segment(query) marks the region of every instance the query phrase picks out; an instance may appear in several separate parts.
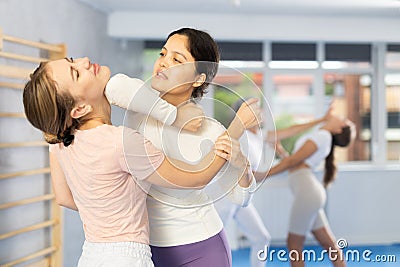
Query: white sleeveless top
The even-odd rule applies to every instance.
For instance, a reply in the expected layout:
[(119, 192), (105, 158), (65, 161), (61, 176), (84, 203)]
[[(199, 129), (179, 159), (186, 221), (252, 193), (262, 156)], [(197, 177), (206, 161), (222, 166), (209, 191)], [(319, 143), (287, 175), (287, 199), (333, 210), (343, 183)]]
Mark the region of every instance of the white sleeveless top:
[(309, 157), (304, 161), (311, 169), (315, 170), (325, 159), (329, 155), (331, 148), (332, 140), (332, 136), (330, 132), (326, 130), (322, 129), (317, 129), (300, 137), (296, 142), (294, 148), (293, 153), (297, 152), (308, 140), (312, 141), (317, 147), (317, 150)]

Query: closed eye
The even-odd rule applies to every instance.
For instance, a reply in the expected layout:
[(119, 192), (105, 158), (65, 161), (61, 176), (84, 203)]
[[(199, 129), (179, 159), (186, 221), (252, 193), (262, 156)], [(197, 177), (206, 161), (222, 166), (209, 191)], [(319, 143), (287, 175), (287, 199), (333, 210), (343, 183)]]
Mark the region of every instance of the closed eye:
[(79, 71), (76, 69), (75, 68), (76, 74), (76, 79), (77, 81), (80, 76)]
[[(80, 75), (79, 76), (79, 72), (75, 67), (71, 66), (70, 69), (72, 80), (73, 80), (77, 81)], [(66, 57), (65, 59), (70, 63), (74, 63), (74, 59), (72, 57), (68, 58)]]

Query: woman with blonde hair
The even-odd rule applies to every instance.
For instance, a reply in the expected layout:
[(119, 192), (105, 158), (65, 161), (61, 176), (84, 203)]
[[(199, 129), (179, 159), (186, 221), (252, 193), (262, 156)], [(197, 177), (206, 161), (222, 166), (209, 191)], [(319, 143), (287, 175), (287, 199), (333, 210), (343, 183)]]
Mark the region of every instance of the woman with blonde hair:
[[(227, 157), (240, 160), (243, 156), (224, 133), (216, 143), (216, 153), (224, 157), (216, 157), (212, 151), (197, 165), (204, 166), (199, 171), (191, 165), (168, 158), (135, 130), (123, 126), (117, 127), (111, 124), (111, 106), (103, 92), (110, 77), (109, 67), (91, 63), (88, 58), (72, 59), (65, 58), (40, 64), (31, 76), (24, 89), (23, 98), (25, 113), (30, 123), (44, 133), (48, 142), (52, 182), (57, 202), (61, 205), (78, 211), (82, 221), (86, 239), (78, 266), (153, 266), (149, 244), (149, 226), (146, 205), (147, 192), (151, 185), (173, 188), (200, 188), (206, 185), (224, 164)], [(233, 122), (234, 132), (239, 134), (244, 128), (257, 122), (250, 105), (244, 105)], [(159, 116), (168, 122), (168, 116)], [(168, 108), (163, 103), (160, 108)]]

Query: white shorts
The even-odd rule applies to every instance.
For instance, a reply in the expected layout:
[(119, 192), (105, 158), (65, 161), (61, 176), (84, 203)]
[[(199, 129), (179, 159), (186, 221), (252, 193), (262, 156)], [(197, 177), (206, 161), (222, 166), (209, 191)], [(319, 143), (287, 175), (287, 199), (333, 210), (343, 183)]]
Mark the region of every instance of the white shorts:
[(82, 254), (79, 260), (78, 267), (129, 267), (135, 266), (146, 267), (154, 267), (151, 257), (151, 251), (149, 245), (133, 242), (110, 242), (98, 243), (85, 241), (82, 250)]
[(324, 188), (309, 168), (303, 168), (289, 173), (289, 181), (291, 190), (294, 196), (294, 199), (290, 216), (289, 228), (289, 232), (295, 234), (304, 236), (311, 230), (315, 230), (328, 225), (327, 219), (323, 209), (326, 199), (326, 192)]

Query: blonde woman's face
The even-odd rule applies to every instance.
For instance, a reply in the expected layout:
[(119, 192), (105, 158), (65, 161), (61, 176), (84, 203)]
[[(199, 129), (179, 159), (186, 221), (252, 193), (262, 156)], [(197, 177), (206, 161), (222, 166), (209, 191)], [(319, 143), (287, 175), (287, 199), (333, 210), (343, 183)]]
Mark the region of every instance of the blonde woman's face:
[(161, 50), (160, 55), (154, 64), (153, 73), (151, 84), (154, 89), (162, 93), (179, 94), (186, 92), (189, 90), (193, 90), (193, 84), (198, 76), (194, 65), (195, 60), (187, 48), (188, 46), (188, 38), (183, 35), (175, 34), (169, 38)]
[(110, 78), (110, 69), (106, 66), (101, 66), (91, 63), (87, 57), (84, 58), (72, 59), (67, 58), (49, 62), (47, 66), (49, 72), (52, 78), (58, 85), (59, 90), (69, 92), (75, 100), (93, 104), (104, 98), (104, 90), (107, 83)]

